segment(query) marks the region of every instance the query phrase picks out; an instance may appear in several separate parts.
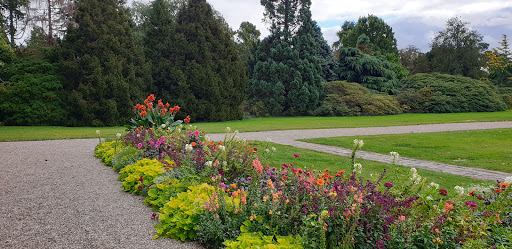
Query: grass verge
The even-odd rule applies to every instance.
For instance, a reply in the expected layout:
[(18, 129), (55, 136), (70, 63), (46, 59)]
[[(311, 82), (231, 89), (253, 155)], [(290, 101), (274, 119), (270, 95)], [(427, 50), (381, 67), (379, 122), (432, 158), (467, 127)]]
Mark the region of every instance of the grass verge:
[[(332, 175), (335, 171), (344, 170), (346, 175), (350, 175), (351, 167), (351, 159), (344, 157), (316, 151), (298, 148), (290, 146), (264, 142), (253, 142), (253, 145), (261, 150), (268, 148), (271, 152), (271, 147), (275, 147), (276, 151), (271, 154), (267, 161), (278, 168), (284, 163), (288, 164), (293, 163), (295, 168), (324, 170), (328, 168)], [(355, 161), (363, 165), (362, 174), (364, 179), (377, 180), (385, 168), (387, 172), (383, 181), (397, 182), (398, 178), (402, 179), (409, 176), (410, 168), (371, 161), (358, 159)], [(450, 194), (454, 193), (453, 189), (456, 185), (465, 187), (477, 184), (484, 184), (495, 185), (495, 182), (489, 181), (476, 180), (471, 178), (425, 170), (421, 169), (417, 169), (418, 173), (425, 179), (426, 183), (435, 182), (439, 184), (441, 188), (447, 189)], [(301, 156), (297, 159), (294, 154)], [(266, 153), (259, 153), (263, 155)]]
[(387, 154), (391, 151), (396, 151), (402, 156), (446, 163), (469, 167), (473, 167), (512, 173), (512, 129), (492, 129), (490, 130), (460, 131), (453, 132), (423, 133), (388, 135), (360, 136), (347, 137), (323, 138), (301, 140), (308, 142), (348, 148), (353, 147), (353, 139), (362, 139), (365, 143), (363, 150)]
[(126, 129), (123, 127), (69, 127), (47, 126), (0, 126), (0, 141), (17, 141), (40, 140), (72, 139), (85, 138), (99, 138), (95, 131), (99, 129), (101, 138), (114, 138), (118, 132), (123, 133)]

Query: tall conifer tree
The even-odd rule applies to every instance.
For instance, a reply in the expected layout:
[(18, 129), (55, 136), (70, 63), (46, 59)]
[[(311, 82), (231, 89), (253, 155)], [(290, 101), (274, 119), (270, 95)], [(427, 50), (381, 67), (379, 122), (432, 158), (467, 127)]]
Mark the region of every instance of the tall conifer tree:
[(74, 19), (78, 27), (69, 26), (65, 37), (60, 47), (61, 62), (63, 67), (63, 71), (67, 79), (63, 87), (69, 94), (69, 125), (117, 125), (125, 123), (133, 114), (133, 106), (136, 100), (141, 100), (146, 93), (147, 86), (151, 79), (141, 50), (136, 47), (131, 27), (131, 22), (124, 8), (118, 0), (79, 0), (77, 4), (77, 9)]
[(251, 104), (258, 104), (263, 106), (267, 114), (278, 114), (299, 115), (308, 114), (319, 106), (325, 94), (323, 92), (320, 62), (318, 55), (319, 46), (314, 39), (314, 24), (311, 20), (310, 0), (261, 0), (261, 4), (265, 7), (264, 15), (271, 26), (271, 35), (262, 41), (257, 52), (257, 61), (248, 91)]
[(220, 121), (238, 119), (242, 118), (240, 106), (244, 98), (244, 91), (247, 80), (245, 72), (245, 67), (241, 61), (235, 44), (226, 29), (215, 17), (211, 6), (204, 0), (189, 0), (188, 4), (179, 12), (177, 21), (175, 46), (172, 61), (174, 68), (172, 75), (174, 82), (170, 92), (178, 101), (183, 108), (183, 112), (189, 115), (198, 121)]

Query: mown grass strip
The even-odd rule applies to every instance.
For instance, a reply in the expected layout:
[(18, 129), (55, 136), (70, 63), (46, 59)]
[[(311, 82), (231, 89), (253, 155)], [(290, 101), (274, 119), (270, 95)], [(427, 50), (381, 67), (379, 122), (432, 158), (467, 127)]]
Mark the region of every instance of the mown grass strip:
[(473, 167), (512, 173), (512, 129), (493, 129), (489, 130), (461, 131), (450, 132), (385, 135), (344, 137), (308, 139), (302, 141), (348, 148), (353, 147), (353, 139), (362, 139), (365, 143), (363, 150), (387, 154), (391, 151), (396, 151), (402, 156), (446, 163), (469, 167)]

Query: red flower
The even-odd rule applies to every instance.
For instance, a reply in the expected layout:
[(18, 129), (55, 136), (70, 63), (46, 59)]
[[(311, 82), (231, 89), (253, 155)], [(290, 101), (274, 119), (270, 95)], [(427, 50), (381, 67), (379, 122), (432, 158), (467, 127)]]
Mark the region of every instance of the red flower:
[(146, 114), (146, 111), (143, 111), (139, 114), (142, 116), (146, 116), (147, 112)]
[(154, 101), (155, 99), (155, 98), (154, 94), (150, 94), (147, 99), (149, 100), (147, 101)]
[(140, 103), (139, 105), (138, 103), (135, 107), (136, 110), (140, 109), (141, 107)]
[(294, 154), (294, 157), (299, 158), (301, 157), (297, 154)]
[[(187, 116), (184, 120), (185, 123), (190, 123), (190, 116)], [(179, 108), (179, 107), (178, 106), (178, 108)]]
[(439, 192), (440, 195), (444, 196), (448, 196), (447, 190), (445, 189), (440, 189)]

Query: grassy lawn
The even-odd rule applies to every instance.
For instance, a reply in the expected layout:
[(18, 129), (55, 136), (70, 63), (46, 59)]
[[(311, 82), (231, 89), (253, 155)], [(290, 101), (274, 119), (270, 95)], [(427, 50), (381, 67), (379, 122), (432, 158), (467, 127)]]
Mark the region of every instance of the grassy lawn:
[(402, 156), (446, 163), (464, 166), (494, 170), (512, 173), (512, 129), (495, 129), (491, 130), (465, 131), (432, 133), (424, 133), (388, 135), (363, 136), (309, 139), (304, 141), (329, 145), (349, 148), (353, 147), (353, 141), (355, 138), (362, 139), (365, 144), (362, 150), (372, 151), (387, 154), (391, 151), (396, 151)]
[(366, 127), (378, 127), (408, 125), (443, 123), (456, 123), (467, 122), (490, 121), (508, 121), (512, 120), (512, 110), (508, 110), (503, 112), (473, 113), (454, 113), (432, 114), (405, 114), (385, 116), (368, 116), (346, 117), (279, 117), (250, 119), (235, 121), (208, 123), (196, 123), (194, 124), (207, 133), (220, 133), (224, 132), (226, 127), (231, 127), (233, 131), (238, 130), (241, 132), (279, 130), (310, 129), (343, 128)]
[[(242, 132), (278, 130), (306, 129), (346, 128), (361, 127), (373, 127), (443, 123), (471, 122), (484, 121), (512, 121), (512, 109), (503, 112), (473, 113), (422, 114), (404, 114), (388, 116), (370, 116), (348, 117), (280, 117), (249, 119), (236, 121), (219, 122), (209, 123), (194, 123), (198, 128), (203, 130), (207, 133), (224, 133), (227, 127), (231, 127), (233, 131), (238, 130)], [(114, 137), (117, 132), (123, 132), (126, 128), (122, 127), (76, 127), (30, 126), (25, 127), (15, 126), (0, 126), (0, 141), (13, 141), (36, 140), (83, 138), (93, 138), (97, 137), (95, 131), (100, 129), (102, 137)]]
[[(339, 170), (343, 170), (349, 174), (351, 167), (351, 159), (348, 158), (310, 150), (295, 148), (296, 147), (263, 142), (254, 142), (253, 145), (259, 148), (259, 152), (269, 147), (274, 147), (277, 149), (268, 159), (273, 165), (278, 167), (284, 163), (288, 164), (293, 163), (295, 168), (320, 169), (318, 170), (330, 169), (331, 174)], [(406, 179), (410, 171), (409, 167), (394, 166), (382, 163), (358, 159), (357, 162), (363, 165), (362, 175), (366, 179), (377, 180), (385, 168), (387, 172), (383, 182), (388, 181), (396, 182), (398, 178)], [(466, 187), (475, 184), (494, 184), (490, 181), (476, 181), (470, 178), (418, 169), (419, 174), (426, 179), (426, 183), (434, 182), (439, 183), (441, 188), (447, 189), (449, 193), (453, 193), (454, 187), (458, 185)], [(297, 154), (301, 157), (296, 159), (293, 154)], [(266, 152), (260, 152), (262, 156)]]
[(69, 139), (80, 138), (97, 138), (96, 130), (100, 130), (100, 134), (102, 138), (114, 138), (118, 132), (123, 133), (126, 129), (123, 127), (69, 127), (47, 126), (0, 126), (0, 141), (16, 141), (39, 140)]

